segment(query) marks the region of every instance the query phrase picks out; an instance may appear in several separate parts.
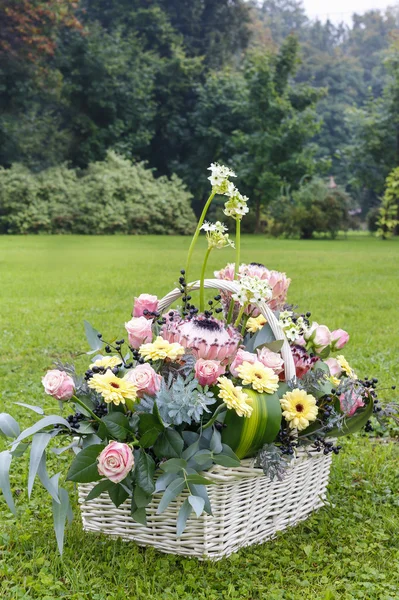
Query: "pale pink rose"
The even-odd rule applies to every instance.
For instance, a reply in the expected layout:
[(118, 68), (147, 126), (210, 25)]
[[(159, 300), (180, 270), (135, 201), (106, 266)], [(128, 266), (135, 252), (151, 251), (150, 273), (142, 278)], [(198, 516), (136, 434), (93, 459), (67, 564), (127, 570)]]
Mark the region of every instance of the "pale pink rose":
[(338, 377), (342, 374), (342, 369), (339, 363), (335, 358), (331, 357), (324, 362), (328, 365), (330, 372), (331, 376)]
[(257, 355), (246, 351), (242, 349), (239, 349), (234, 358), (230, 366), (230, 371), (233, 376), (236, 377), (239, 375), (237, 370), (239, 366), (243, 364), (243, 362), (248, 362), (252, 364), (258, 361)]
[(111, 441), (104, 449), (98, 457), (98, 470), (99, 474), (105, 477), (114, 483), (118, 483), (125, 479), (132, 469), (134, 464), (134, 458), (131, 448), (126, 444), (115, 441)]
[(213, 360), (206, 360), (201, 358), (196, 361), (195, 366), (195, 376), (201, 386), (211, 385), (216, 382), (219, 376), (223, 375), (225, 372), (225, 367), (219, 361)]
[(362, 398), (360, 394), (358, 394), (353, 390), (349, 404), (345, 396), (345, 394), (341, 394), (339, 398), (340, 402), (340, 406), (343, 413), (349, 416), (353, 416), (357, 409), (365, 405)]
[(129, 345), (136, 349), (138, 349), (144, 342), (150, 343), (152, 340), (152, 320), (148, 320), (143, 316), (139, 317), (133, 317), (129, 322), (125, 323), (125, 327), (128, 333)]
[(318, 323), (314, 322), (309, 330), (305, 333), (304, 338), (311, 343), (316, 353), (321, 353), (326, 347), (330, 345), (331, 341), (331, 333), (327, 326), (323, 325), (319, 325)]
[(128, 372), (124, 378), (134, 384), (137, 389), (137, 395), (140, 397), (146, 394), (153, 396), (160, 390), (162, 378), (149, 364), (140, 364)]
[(49, 370), (46, 375), (42, 378), (42, 383), (47, 394), (61, 401), (68, 401), (74, 395), (74, 384), (73, 380), (66, 372), (54, 369), (56, 370)]
[(157, 296), (148, 294), (142, 294), (138, 297), (135, 297), (133, 312), (133, 317), (139, 317), (144, 316), (151, 319), (154, 315), (149, 315), (143, 314), (145, 310), (151, 313), (155, 313), (158, 309), (158, 300)]
[(280, 354), (272, 351), (266, 347), (265, 347), (260, 350), (257, 350), (258, 358), (261, 363), (266, 367), (270, 368), (277, 374), (282, 373), (284, 366), (284, 362)]
[(295, 341), (295, 345), (305, 347), (306, 345), (306, 341), (303, 335), (300, 335)]
[(333, 351), (342, 349), (347, 343), (349, 340), (349, 335), (346, 331), (341, 329), (338, 329), (331, 332), (331, 343), (332, 349)]

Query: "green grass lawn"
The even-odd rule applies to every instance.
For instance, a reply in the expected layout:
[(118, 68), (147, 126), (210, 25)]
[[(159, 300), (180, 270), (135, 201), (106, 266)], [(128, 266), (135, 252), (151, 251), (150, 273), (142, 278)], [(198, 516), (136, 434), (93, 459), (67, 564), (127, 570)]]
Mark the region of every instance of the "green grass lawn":
[[(344, 449), (334, 460), (329, 495), (331, 504), (303, 523), (279, 536), (275, 541), (247, 549), (215, 564), (172, 556), (82, 532), (78, 511), (72, 527), (68, 529), (63, 561), (57, 556), (48, 496), (37, 483), (30, 506), (27, 502), (25, 464), (14, 470), (13, 482), (20, 518), (17, 522), (0, 497), (0, 598), (4, 600), (67, 598), (73, 600), (207, 600), (226, 599), (249, 600), (329, 600), (336, 599), (397, 600), (399, 596), (399, 490), (398, 469), (399, 447), (393, 443), (376, 443), (360, 435), (345, 442)], [(162, 295), (174, 287), (184, 262), (189, 239), (173, 237), (4, 237), (0, 238), (0, 408), (21, 419), (15, 400), (51, 407), (52, 400), (44, 398), (40, 379), (55, 359), (70, 360), (73, 353), (86, 348), (82, 322), (87, 319), (106, 336), (122, 336), (124, 322), (129, 319), (134, 296), (145, 291)], [(389, 388), (397, 380), (399, 348), (399, 244), (361, 236), (335, 241), (308, 241), (273, 240), (244, 235), (242, 260), (261, 262), (293, 277), (288, 300), (311, 312), (314, 319), (333, 328), (341, 327), (351, 332), (351, 341), (344, 354), (362, 375), (378, 377), (382, 387)], [(232, 250), (211, 254), (209, 273), (235, 258)], [(35, 419), (32, 413), (21, 418), (24, 425)], [(65, 473), (69, 458), (63, 456)], [(203, 246), (198, 249), (198, 261), (202, 256)], [(382, 397), (395, 393), (387, 390)], [(84, 358), (77, 361), (84, 368)]]

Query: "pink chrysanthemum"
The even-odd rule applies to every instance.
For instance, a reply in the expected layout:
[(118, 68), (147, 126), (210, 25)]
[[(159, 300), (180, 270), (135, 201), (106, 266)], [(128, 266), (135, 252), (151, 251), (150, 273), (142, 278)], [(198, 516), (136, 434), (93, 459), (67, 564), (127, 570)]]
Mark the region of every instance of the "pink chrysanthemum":
[(212, 360), (223, 362), (228, 360), (236, 351), (241, 339), (239, 333), (231, 326), (226, 327), (223, 322), (211, 317), (206, 317), (203, 315), (199, 315), (189, 320), (183, 320), (176, 317), (167, 321), (161, 331), (162, 337), (170, 342), (176, 342), (191, 350), (197, 359)]

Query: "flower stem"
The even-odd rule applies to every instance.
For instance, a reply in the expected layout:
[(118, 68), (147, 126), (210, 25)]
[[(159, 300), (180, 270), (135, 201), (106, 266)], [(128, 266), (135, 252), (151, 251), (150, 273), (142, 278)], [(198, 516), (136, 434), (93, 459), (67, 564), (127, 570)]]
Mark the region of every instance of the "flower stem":
[(202, 269), (200, 283), (200, 312), (204, 312), (204, 285), (205, 273), (208, 259), (212, 248), (208, 246), (205, 256)]
[(241, 319), (244, 313), (245, 308), (245, 304), (242, 306), (241, 307), (234, 325), (236, 326), (234, 327), (238, 327)]
[(202, 427), (202, 431), (212, 426), (216, 420), (218, 415), (223, 411), (226, 410), (226, 405), (224, 404), (220, 404), (216, 409), (213, 415), (207, 423)]
[(240, 253), (241, 231), (241, 221), (238, 217), (236, 220), (236, 237), (235, 241), (236, 249), (236, 256), (234, 274), (234, 279), (236, 274), (238, 275), (239, 270), (240, 258)]
[(100, 423), (102, 423), (102, 420), (89, 409), (85, 403), (80, 400), (77, 396), (73, 395), (72, 398), (74, 402), (83, 408), (89, 413), (92, 418)]
[(209, 207), (214, 197), (216, 192), (212, 191), (205, 205), (198, 222), (197, 227), (191, 242), (188, 253), (186, 262), (185, 273), (186, 281), (188, 281), (188, 273), (191, 262), (193, 252), (200, 232), (200, 230), (205, 218)]

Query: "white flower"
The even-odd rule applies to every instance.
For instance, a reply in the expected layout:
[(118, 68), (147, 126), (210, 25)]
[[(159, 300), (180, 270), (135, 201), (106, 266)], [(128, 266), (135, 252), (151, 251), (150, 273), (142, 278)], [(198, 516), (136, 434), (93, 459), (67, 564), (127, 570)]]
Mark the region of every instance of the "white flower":
[(228, 188), (228, 189), (225, 193), (230, 199), (225, 203), (224, 214), (228, 216), (232, 217), (236, 219), (241, 219), (245, 214), (249, 212), (249, 209), (247, 205), (248, 199), (247, 197), (242, 195), (232, 183)]
[(207, 169), (211, 171), (211, 174), (208, 178), (212, 186), (214, 192), (224, 194), (227, 190), (230, 182), (228, 180), (229, 177), (236, 177), (236, 174), (232, 170), (225, 166), (217, 163), (211, 163), (211, 166)]
[(205, 221), (201, 228), (201, 230), (203, 230), (206, 232), (216, 231), (216, 224), (213, 224)]
[(242, 306), (243, 306), (249, 303), (258, 303), (262, 301), (270, 300), (272, 296), (272, 290), (268, 283), (256, 276), (243, 276), (238, 283), (239, 289), (236, 293), (232, 295), (232, 298)]
[(226, 233), (227, 229), (224, 224), (219, 221), (213, 224), (207, 222), (201, 227), (206, 233), (208, 244), (208, 248), (212, 248), (221, 249), (227, 246), (235, 247), (233, 241), (229, 239), (229, 235)]

